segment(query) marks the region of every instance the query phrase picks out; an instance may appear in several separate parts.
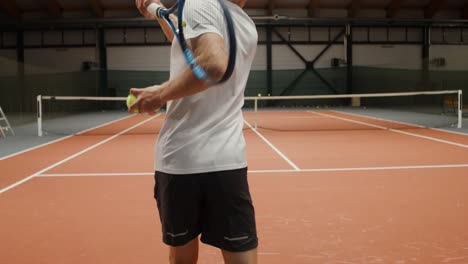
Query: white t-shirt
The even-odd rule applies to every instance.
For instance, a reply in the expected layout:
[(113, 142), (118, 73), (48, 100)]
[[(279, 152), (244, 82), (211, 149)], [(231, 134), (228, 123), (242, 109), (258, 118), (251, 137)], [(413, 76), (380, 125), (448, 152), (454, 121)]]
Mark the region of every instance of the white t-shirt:
[[(255, 25), (248, 15), (237, 5), (226, 1), (233, 19), (236, 32), (237, 50), (235, 69), (231, 77), (227, 82), (213, 86), (204, 91), (194, 95), (173, 101), (168, 112), (156, 146), (156, 171), (172, 174), (189, 174), (238, 169), (246, 167), (245, 142), (243, 135), (243, 118), (241, 109), (244, 103), (244, 91), (256, 50), (258, 37)], [(185, 2), (184, 13), (184, 34), (189, 44), (191, 39), (206, 33), (215, 33), (221, 35), (225, 41), (226, 49), (229, 49), (224, 16), (218, 0), (191, 0)], [(170, 78), (174, 79), (189, 67), (188, 66), (175, 37), (171, 50), (171, 57)]]

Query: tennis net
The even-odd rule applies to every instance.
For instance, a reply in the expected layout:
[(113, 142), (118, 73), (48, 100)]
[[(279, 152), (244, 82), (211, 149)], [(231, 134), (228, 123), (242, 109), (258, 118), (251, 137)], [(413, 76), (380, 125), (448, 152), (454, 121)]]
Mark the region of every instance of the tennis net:
[(281, 131), (305, 131), (391, 129), (439, 128), (443, 129), (462, 128), (463, 115), (462, 90), (445, 90), (443, 91), (430, 91), (395, 93), (353, 94), (305, 96), (271, 96), (247, 97), (245, 107), (246, 119), (253, 128)]
[[(246, 97), (243, 110), (245, 119), (246, 129), (254, 128), (278, 131), (311, 131), (344, 130), (395, 129), (438, 128), (461, 128), (463, 119), (462, 91), (457, 90), (447, 91), (432, 91), (397, 93), (355, 94), (300, 96), (264, 96)], [(98, 135), (117, 134), (123, 132), (125, 123), (130, 129), (133, 125), (137, 127), (127, 130), (124, 134), (157, 134), (162, 125), (164, 117), (164, 110), (158, 116), (148, 121), (148, 115), (129, 115), (125, 103), (126, 97), (77, 97), (55, 96), (38, 96), (37, 102), (38, 108), (38, 135)]]
[(122, 133), (127, 134), (157, 134), (162, 126), (162, 118), (157, 118), (162, 115), (158, 114), (153, 118), (149, 118), (145, 115), (128, 114), (126, 104), (126, 97), (86, 97), (64, 96), (45, 96), (39, 95), (37, 98), (37, 122), (38, 136), (51, 135), (113, 135)]

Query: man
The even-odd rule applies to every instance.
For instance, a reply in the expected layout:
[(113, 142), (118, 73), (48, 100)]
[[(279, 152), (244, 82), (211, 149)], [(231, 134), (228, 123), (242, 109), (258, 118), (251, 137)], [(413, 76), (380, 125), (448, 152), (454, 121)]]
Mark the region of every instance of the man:
[[(245, 141), (243, 135), (243, 119), (241, 109), (244, 102), (243, 94), (256, 50), (258, 36), (254, 23), (242, 9), (247, 0), (230, 0), (227, 4), (234, 20), (237, 39), (236, 67), (230, 79), (226, 83), (214, 85), (196, 78), (186, 63), (176, 39), (165, 21), (158, 19), (168, 39), (172, 41), (170, 71), (170, 80), (159, 86), (154, 86), (143, 89), (131, 89), (131, 93), (138, 97), (130, 108), (131, 112), (139, 106), (140, 112), (152, 113), (167, 102), (172, 100), (156, 146), (155, 196), (163, 229), (163, 242), (170, 246), (170, 263), (196, 263), (198, 258), (198, 237), (201, 233), (202, 242), (221, 249), (226, 264), (249, 264), (257, 262), (257, 239), (254, 212), (247, 179), (247, 164), (245, 156)], [(228, 49), (226, 28), (223, 13), (218, 0), (187, 0), (184, 9), (185, 36), (195, 55), (197, 63), (205, 69), (211, 79), (219, 80), (223, 77), (228, 61)], [(146, 7), (151, 3), (160, 4), (159, 0), (136, 0), (136, 4), (142, 15), (148, 18), (156, 18), (147, 12)]]

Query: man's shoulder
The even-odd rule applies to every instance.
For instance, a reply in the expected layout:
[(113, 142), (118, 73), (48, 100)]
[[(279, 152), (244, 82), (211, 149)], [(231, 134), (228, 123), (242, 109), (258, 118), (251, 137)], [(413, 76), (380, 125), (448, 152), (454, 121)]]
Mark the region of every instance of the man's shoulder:
[(185, 4), (184, 9), (187, 8), (194, 8), (199, 10), (204, 11), (210, 12), (210, 8), (219, 7), (220, 5), (219, 0), (191, 0), (189, 1), (185, 1)]

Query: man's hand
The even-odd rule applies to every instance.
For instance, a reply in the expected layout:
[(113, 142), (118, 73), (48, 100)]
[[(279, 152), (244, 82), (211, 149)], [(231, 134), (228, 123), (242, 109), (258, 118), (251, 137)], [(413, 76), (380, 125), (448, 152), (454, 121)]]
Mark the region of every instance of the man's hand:
[(155, 3), (162, 6), (160, 0), (135, 0), (136, 4), (136, 6), (142, 15), (147, 18), (151, 19), (155, 19), (157, 17), (147, 11), (147, 7), (152, 3)]
[(160, 109), (166, 102), (161, 99), (161, 86), (153, 86), (142, 89), (134, 88), (130, 89), (130, 93), (138, 98), (135, 101), (128, 109), (129, 113), (133, 113), (135, 109), (139, 109), (140, 113), (147, 113), (151, 115), (156, 114), (156, 111)]
[[(149, 19), (156, 19), (160, 24), (164, 33), (169, 41), (170, 39), (171, 43), (174, 37), (174, 34), (168, 24), (161, 18), (159, 18), (147, 11), (147, 7), (152, 3), (155, 3), (164, 7), (160, 1), (161, 0), (135, 0), (136, 6), (140, 12), (143, 16)], [(170, 19), (175, 23), (177, 23), (177, 18), (174, 14), (170, 14)]]

